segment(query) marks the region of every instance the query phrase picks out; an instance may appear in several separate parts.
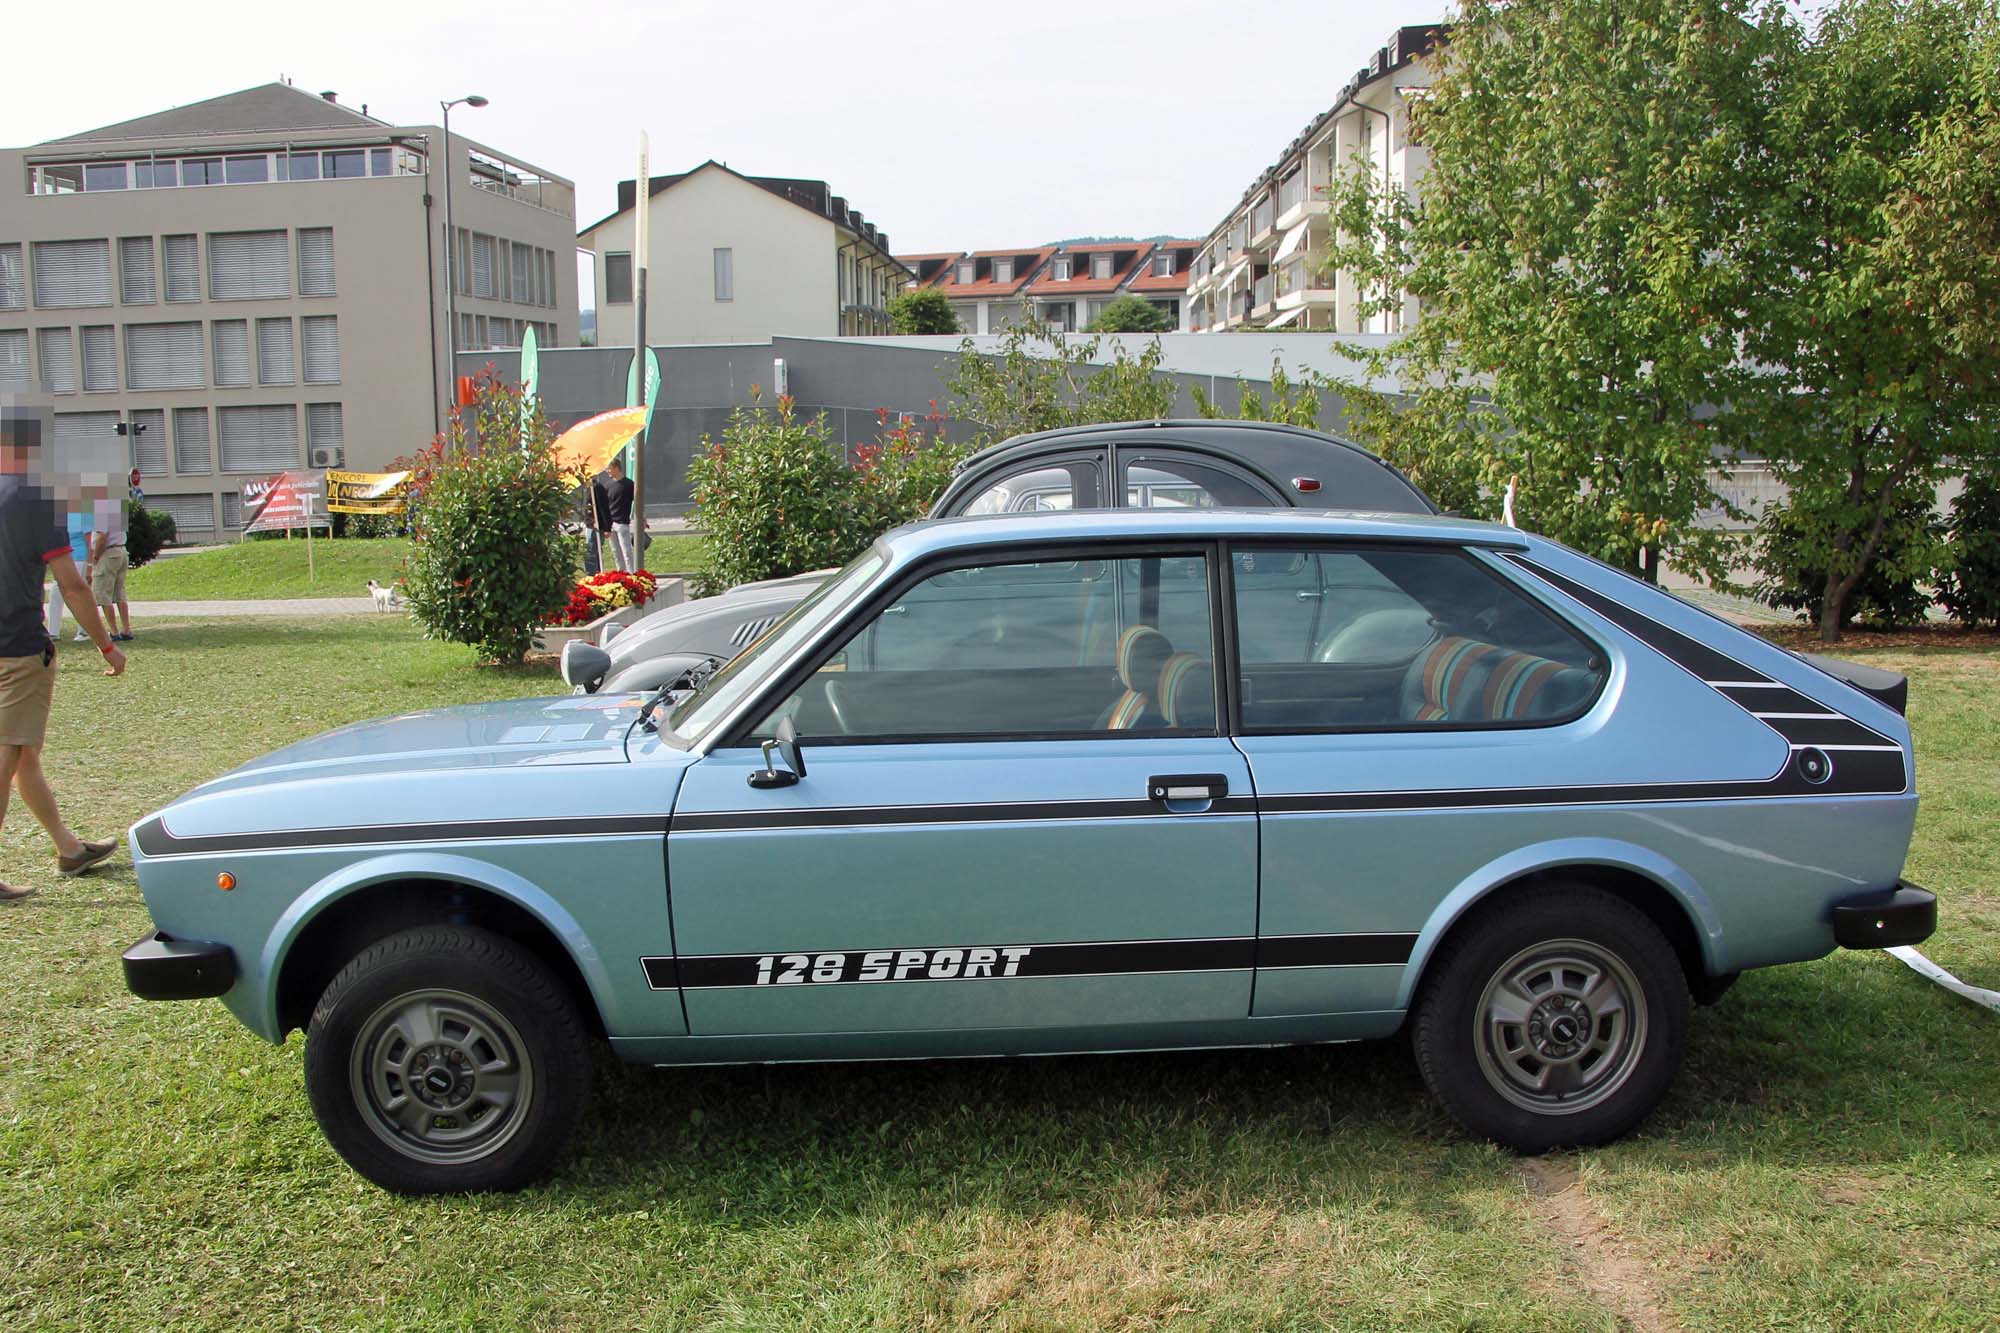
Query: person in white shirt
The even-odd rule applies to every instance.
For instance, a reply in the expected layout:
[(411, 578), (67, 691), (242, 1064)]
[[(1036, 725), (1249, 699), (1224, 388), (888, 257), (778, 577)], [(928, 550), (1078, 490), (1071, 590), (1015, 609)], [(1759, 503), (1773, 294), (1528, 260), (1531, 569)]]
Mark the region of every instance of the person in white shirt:
[(124, 580), (129, 564), (126, 548), (127, 535), (123, 502), (102, 496), (94, 501), (89, 566), (93, 598), (100, 608), (107, 630), (122, 624), (122, 631), (110, 634), (115, 641), (131, 641), (133, 636)]

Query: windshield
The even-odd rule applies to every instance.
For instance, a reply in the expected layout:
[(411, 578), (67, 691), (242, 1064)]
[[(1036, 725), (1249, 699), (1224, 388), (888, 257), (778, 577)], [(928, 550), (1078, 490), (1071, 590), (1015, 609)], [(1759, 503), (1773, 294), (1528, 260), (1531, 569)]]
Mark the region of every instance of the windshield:
[(714, 674), (700, 690), (675, 706), (667, 724), (684, 741), (692, 744), (763, 682), (763, 663), (782, 661), (846, 609), (886, 562), (886, 557), (873, 548), (817, 588), (756, 641)]

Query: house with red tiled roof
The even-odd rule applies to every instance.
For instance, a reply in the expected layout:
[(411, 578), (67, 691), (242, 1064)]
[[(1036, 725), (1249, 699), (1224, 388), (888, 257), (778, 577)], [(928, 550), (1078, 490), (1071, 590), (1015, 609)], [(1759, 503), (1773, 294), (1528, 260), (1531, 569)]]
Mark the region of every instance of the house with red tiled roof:
[(933, 287), (945, 293), (964, 332), (980, 334), (999, 332), (1022, 321), (1026, 287), (1056, 251), (1055, 245), (974, 252), (957, 256), (923, 286)]
[(1168, 315), (1177, 329), (1181, 325), (1181, 309), (1193, 260), (1202, 243), (1199, 239), (1164, 240), (1156, 243), (1122, 293), (1141, 296)]
[(1029, 285), (1026, 294), (1038, 319), (1060, 331), (1079, 331), (1087, 327), (1139, 272), (1154, 246), (1150, 242), (1126, 241), (1067, 245), (1048, 262)]

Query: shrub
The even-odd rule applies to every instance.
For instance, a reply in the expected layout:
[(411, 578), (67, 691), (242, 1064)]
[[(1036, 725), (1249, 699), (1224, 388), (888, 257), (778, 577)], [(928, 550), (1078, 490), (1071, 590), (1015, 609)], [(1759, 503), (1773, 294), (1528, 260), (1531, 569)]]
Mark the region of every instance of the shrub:
[(734, 410), (720, 440), (706, 440), (704, 452), (691, 463), (687, 476), (696, 509), (691, 522), (702, 543), (696, 590), (710, 593), (740, 583), (842, 565), (875, 536), (874, 514), (856, 504), (843, 445), (834, 439), (823, 416), (799, 420), (790, 396), (778, 396), (775, 407), (766, 408), (754, 389), (752, 405)]
[(1037, 321), (1011, 327), (996, 353), (981, 353), (969, 339), (962, 344), (957, 369), (947, 383), (954, 399), (952, 415), (979, 423), (983, 428), (969, 443), (975, 448), (1020, 434), (1084, 424), (1159, 419), (1172, 416), (1178, 399), (1174, 383), (1155, 374), (1165, 355), (1155, 338), (1134, 358), (1121, 342), (1113, 344), (1110, 364), (1094, 364), (1103, 342), (1095, 337), (1076, 339)]
[(890, 299), (887, 306), (893, 333), (900, 335), (953, 334), (961, 332), (957, 318), (943, 292), (932, 287), (902, 293)]
[(130, 566), (136, 568), (149, 562), (166, 546), (177, 541), (177, 530), (175, 521), (169, 513), (147, 509), (142, 503), (135, 501), (130, 505), (126, 526), (127, 530), (126, 549)]
[[(475, 381), (473, 403), (453, 410), (448, 430), (413, 462), (412, 552), (405, 562), (404, 584), (412, 611), (429, 635), (472, 646), (486, 656), (509, 664), (521, 661), (539, 627), (562, 616), (574, 581), (573, 547), (564, 539), (560, 526), (579, 478), (563, 473), (551, 454), (552, 434), (538, 402), (530, 404), (525, 443), (521, 440), (522, 400), (520, 390), (485, 371)], [(468, 448), (479, 421), (508, 423), (475, 452)]]
[(1939, 599), (1957, 620), (1971, 628), (1983, 622), (2000, 625), (2000, 478), (1969, 478), (1964, 489), (1953, 502), (1945, 554), (1940, 563)]
[(1174, 320), (1164, 309), (1136, 295), (1127, 294), (1112, 300), (1088, 327), (1088, 332), (1135, 333), (1155, 333), (1171, 331), (1175, 328)]
[[(1933, 599), (1926, 589), (1937, 563), (1944, 528), (1934, 512), (1932, 494), (1928, 486), (1912, 486), (1898, 499), (1872, 561), (1844, 603), (1841, 629), (1857, 621), (1893, 628), (1922, 621)], [(1766, 510), (1753, 537), (1754, 558), (1763, 577), (1754, 590), (1757, 598), (1776, 608), (1802, 612), (1815, 624), (1819, 619), (1830, 574), (1847, 572), (1840, 562), (1850, 557), (1832, 548), (1826, 534), (1834, 530), (1814, 508), (1814, 499), (1795, 492), (1787, 504)]]
[(942, 437), (943, 418), (934, 399), (921, 423), (894, 417), (886, 410), (878, 410), (878, 442), (857, 449), (852, 479), (860, 502), (870, 513), (870, 527), (877, 533), (923, 518), (950, 481), (954, 468), (968, 453), (964, 447), (947, 443)]

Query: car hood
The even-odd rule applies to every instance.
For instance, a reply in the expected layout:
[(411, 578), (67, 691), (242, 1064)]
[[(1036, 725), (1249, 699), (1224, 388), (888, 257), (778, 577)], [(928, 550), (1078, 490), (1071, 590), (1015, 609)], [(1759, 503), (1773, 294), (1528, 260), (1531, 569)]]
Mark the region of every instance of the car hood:
[(626, 762), (626, 739), (647, 696), (639, 692), (526, 699), (426, 710), (351, 724), (267, 754), (201, 786), (202, 792), (310, 778), (341, 777), (357, 774), (544, 765), (606, 764)]
[(723, 594), (680, 603), (645, 616), (615, 635), (606, 646), (613, 672), (628, 664), (670, 652), (701, 654), (728, 659), (745, 647), (835, 571), (819, 571), (812, 574), (737, 586)]

